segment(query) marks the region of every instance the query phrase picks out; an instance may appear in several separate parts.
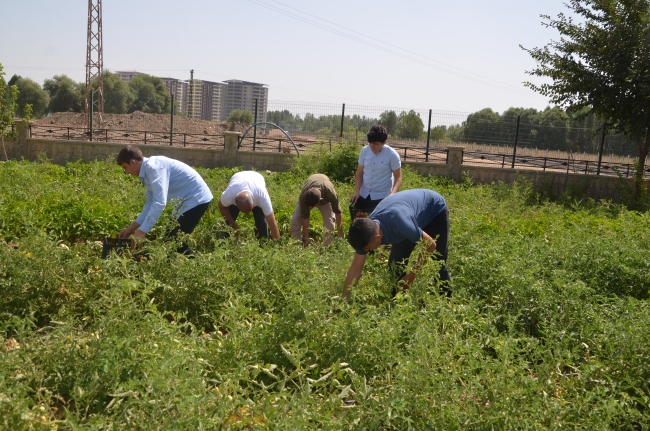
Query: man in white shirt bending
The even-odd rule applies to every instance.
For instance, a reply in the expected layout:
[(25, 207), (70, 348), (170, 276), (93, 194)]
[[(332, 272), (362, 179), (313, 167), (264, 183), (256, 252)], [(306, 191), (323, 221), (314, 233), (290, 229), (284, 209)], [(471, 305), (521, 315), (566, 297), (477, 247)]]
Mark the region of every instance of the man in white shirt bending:
[(228, 224), (237, 232), (239, 228), (236, 222), (236, 220), (240, 212), (247, 214), (252, 212), (255, 222), (255, 229), (257, 238), (268, 238), (270, 228), (270, 236), (274, 239), (279, 239), (280, 235), (278, 225), (274, 215), (270, 198), (265, 183), (264, 177), (259, 173), (252, 171), (242, 171), (233, 175), (218, 204), (219, 209)]

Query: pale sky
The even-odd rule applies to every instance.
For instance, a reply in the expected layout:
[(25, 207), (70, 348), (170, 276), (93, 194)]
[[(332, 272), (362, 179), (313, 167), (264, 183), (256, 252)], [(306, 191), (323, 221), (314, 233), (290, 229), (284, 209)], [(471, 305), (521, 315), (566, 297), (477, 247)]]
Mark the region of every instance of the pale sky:
[[(103, 66), (111, 71), (135, 70), (153, 75), (189, 79), (189, 69), (195, 69), (195, 78), (213, 81), (238, 79), (268, 84), (270, 101), (294, 101), (472, 112), (488, 107), (500, 112), (510, 107), (546, 108), (547, 99), (525, 88), (522, 83), (527, 80), (541, 81), (524, 73), (535, 65), (529, 55), (518, 46), (541, 47), (559, 36), (555, 32), (542, 26), (540, 14), (555, 15), (568, 11), (561, 0), (532, 1), (494, 0), (417, 1), (413, 0), (233, 0), (103, 0)], [(0, 27), (0, 62), (4, 66), (7, 81), (14, 73), (40, 82), (57, 74), (65, 74), (77, 81), (85, 81), (87, 0), (0, 0), (3, 18)]]

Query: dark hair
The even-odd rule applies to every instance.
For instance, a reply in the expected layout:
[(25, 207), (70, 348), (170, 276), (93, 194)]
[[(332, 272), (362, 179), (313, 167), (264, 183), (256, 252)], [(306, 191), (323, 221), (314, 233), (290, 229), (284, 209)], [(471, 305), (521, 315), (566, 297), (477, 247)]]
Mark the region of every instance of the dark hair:
[(367, 135), (367, 139), (369, 143), (381, 142), (385, 142), (388, 137), (388, 132), (385, 126), (380, 125), (376, 125), (372, 127)]
[(130, 163), (130, 160), (134, 159), (138, 161), (143, 161), (143, 155), (139, 148), (129, 145), (123, 148), (122, 148), (118, 155), (116, 160), (118, 165), (122, 165), (124, 163)]
[(313, 207), (317, 205), (320, 201), (321, 197), (321, 193), (319, 189), (317, 188), (311, 188), (305, 193), (304, 200), (305, 204), (309, 207)]
[(361, 250), (369, 244), (372, 238), (377, 232), (377, 223), (368, 218), (358, 218), (354, 220), (349, 229), (348, 236), (348, 242), (354, 249)]

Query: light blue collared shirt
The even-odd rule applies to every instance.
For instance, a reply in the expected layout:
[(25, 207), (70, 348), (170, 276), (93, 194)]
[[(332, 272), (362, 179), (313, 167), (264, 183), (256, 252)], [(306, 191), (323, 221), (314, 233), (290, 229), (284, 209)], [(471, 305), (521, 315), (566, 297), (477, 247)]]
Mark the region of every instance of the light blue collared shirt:
[(150, 231), (157, 222), (169, 200), (175, 200), (174, 216), (178, 218), (185, 212), (199, 205), (210, 202), (213, 198), (211, 191), (203, 179), (194, 169), (182, 162), (162, 156), (155, 156), (148, 158), (144, 157), (139, 174), (139, 178), (146, 188), (146, 200), (143, 210), (135, 221), (140, 225), (139, 230), (146, 233)]
[(393, 185), (393, 171), (401, 168), (401, 161), (399, 156), (395, 150), (388, 145), (384, 145), (381, 151), (377, 154), (373, 153), (370, 146), (366, 146), (361, 150), (358, 163), (364, 167), (362, 181), (360, 189), (360, 196), (374, 200), (382, 199), (390, 195)]

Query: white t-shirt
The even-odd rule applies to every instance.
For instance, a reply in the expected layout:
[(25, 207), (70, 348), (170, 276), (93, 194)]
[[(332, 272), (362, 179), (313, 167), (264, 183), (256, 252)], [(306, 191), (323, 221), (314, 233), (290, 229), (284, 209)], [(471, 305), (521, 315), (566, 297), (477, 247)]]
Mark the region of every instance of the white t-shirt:
[(265, 183), (264, 177), (256, 171), (242, 171), (233, 175), (227, 187), (222, 194), (220, 200), (222, 204), (227, 207), (231, 205), (235, 205), (235, 198), (240, 192), (247, 191), (251, 193), (253, 197), (254, 205), (261, 208), (265, 216), (270, 215), (273, 211), (271, 201)]
[(371, 200), (382, 199), (390, 195), (393, 185), (393, 177), (392, 172), (401, 167), (401, 161), (397, 151), (385, 144), (381, 151), (377, 154), (373, 153), (370, 146), (366, 146), (361, 150), (358, 163), (364, 167), (363, 172), (363, 177), (359, 195), (364, 198), (370, 197)]

